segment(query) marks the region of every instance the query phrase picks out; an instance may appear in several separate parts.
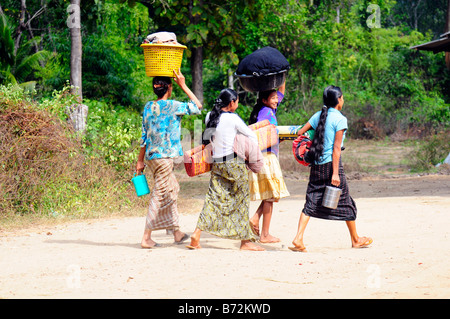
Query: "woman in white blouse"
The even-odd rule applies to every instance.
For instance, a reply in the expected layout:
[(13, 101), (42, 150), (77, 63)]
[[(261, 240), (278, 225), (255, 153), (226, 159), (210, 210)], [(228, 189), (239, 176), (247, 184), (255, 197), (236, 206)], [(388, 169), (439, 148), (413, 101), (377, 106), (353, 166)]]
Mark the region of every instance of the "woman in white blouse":
[(238, 106), (239, 97), (233, 89), (223, 89), (216, 100), (213, 108), (206, 118), (206, 128), (203, 138), (205, 144), (211, 142), (213, 151), (213, 162), (209, 189), (205, 199), (205, 203), (197, 223), (197, 227), (191, 237), (191, 244), (186, 247), (193, 249), (201, 248), (200, 237), (202, 231), (224, 238), (241, 240), (241, 250), (263, 251), (263, 248), (255, 244), (256, 238), (251, 229), (249, 222), (249, 193), (248, 174), (245, 162), (234, 153), (233, 148), (235, 137), (239, 133), (247, 136), (257, 144), (257, 136), (235, 112)]

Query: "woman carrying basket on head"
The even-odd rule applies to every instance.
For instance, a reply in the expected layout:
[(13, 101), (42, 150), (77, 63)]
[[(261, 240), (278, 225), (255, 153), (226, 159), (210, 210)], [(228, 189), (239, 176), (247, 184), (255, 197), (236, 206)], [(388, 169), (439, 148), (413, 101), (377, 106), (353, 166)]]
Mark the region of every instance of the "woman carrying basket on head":
[[(344, 103), (344, 98), (341, 89), (335, 86), (329, 86), (324, 90), (323, 97), (324, 105), (321, 110), (314, 114), (310, 119), (298, 132), (299, 137), (312, 128), (316, 131), (311, 146), (305, 157), (305, 161), (311, 164), (310, 176), (306, 194), (306, 201), (299, 221), (297, 233), (292, 243), (295, 247), (287, 247), (293, 251), (306, 252), (303, 240), (304, 232), (310, 217), (334, 220), (342, 220), (346, 222), (351, 237), (352, 247), (357, 248), (367, 247), (374, 241), (369, 237), (358, 237), (355, 221), (357, 210), (354, 200), (350, 196), (341, 160), (341, 152), (347, 128), (347, 119), (341, 113)], [(341, 188), (342, 192), (336, 210), (322, 206), (322, 200), (325, 188), (331, 185)]]
[(239, 97), (233, 89), (223, 89), (216, 100), (212, 110), (206, 117), (206, 128), (203, 138), (205, 143), (212, 142), (213, 160), (209, 187), (203, 208), (199, 216), (196, 228), (191, 237), (191, 243), (187, 247), (191, 249), (199, 249), (201, 232), (204, 231), (223, 238), (241, 240), (240, 250), (263, 251), (263, 248), (253, 243), (256, 239), (249, 224), (249, 207), (250, 201), (249, 196), (248, 173), (244, 159), (237, 157), (233, 149), (236, 134), (240, 133), (246, 136), (255, 143), (258, 143), (256, 134), (251, 130), (235, 112), (238, 106)]
[(181, 243), (190, 237), (179, 230), (179, 217), (177, 207), (177, 199), (179, 191), (179, 185), (173, 172), (174, 158), (183, 155), (180, 139), (180, 124), (183, 115), (199, 114), (202, 106), (198, 99), (186, 85), (184, 76), (174, 70), (175, 81), (192, 101), (186, 102), (180, 102), (170, 99), (173, 87), (171, 77), (153, 77), (153, 90), (157, 96), (157, 100), (148, 102), (144, 108), (142, 129), (141, 148), (136, 167), (138, 173), (142, 172), (145, 166), (144, 159), (155, 182), (150, 198), (150, 203), (146, 221), (144, 233), (141, 243), (141, 248), (151, 248), (159, 246), (151, 237), (152, 231), (163, 229), (173, 229), (175, 243)]

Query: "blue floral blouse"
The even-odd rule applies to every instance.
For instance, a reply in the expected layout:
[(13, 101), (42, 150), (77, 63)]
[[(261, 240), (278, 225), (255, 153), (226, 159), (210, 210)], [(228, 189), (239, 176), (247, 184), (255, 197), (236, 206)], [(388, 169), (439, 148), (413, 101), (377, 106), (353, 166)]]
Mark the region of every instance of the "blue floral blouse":
[(181, 132), (180, 128), (183, 115), (200, 114), (199, 108), (193, 101), (185, 102), (181, 102), (173, 100), (161, 100), (157, 101), (150, 101), (146, 104), (143, 112), (142, 133), (140, 144), (141, 147), (146, 147), (145, 158), (149, 160), (161, 158), (171, 158), (184, 155), (183, 154), (180, 138)]

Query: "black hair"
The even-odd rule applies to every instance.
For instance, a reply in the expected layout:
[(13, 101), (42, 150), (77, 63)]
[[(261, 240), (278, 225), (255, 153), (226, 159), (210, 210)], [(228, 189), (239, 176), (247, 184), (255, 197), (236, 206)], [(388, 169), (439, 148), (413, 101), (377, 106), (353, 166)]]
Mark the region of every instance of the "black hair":
[(256, 123), (259, 111), (265, 106), (262, 101), (264, 99), (266, 99), (266, 101), (273, 92), (278, 92), (275, 90), (269, 90), (267, 91), (263, 91), (259, 92), (257, 103), (254, 106), (248, 121), (249, 126), (250, 125)]
[(155, 94), (156, 94), (158, 98), (162, 98), (166, 93), (168, 90), (169, 85), (173, 84), (172, 83), (172, 81), (170, 77), (169, 77), (158, 76), (153, 78), (153, 90)]
[(228, 106), (232, 101), (236, 101), (238, 98), (237, 92), (232, 89), (226, 88), (221, 91), (218, 97), (215, 101), (212, 109), (210, 113), (208, 122), (206, 124), (206, 128), (202, 138), (202, 143), (206, 145), (213, 139), (214, 131), (218, 124), (220, 119), (220, 115), (223, 113), (222, 109)]
[(337, 106), (339, 102), (339, 98), (343, 95), (341, 90), (339, 87), (330, 85), (324, 90), (323, 97), (323, 101), (324, 105), (321, 112), (319, 121), (315, 131), (311, 146), (305, 157), (305, 162), (312, 163), (319, 162), (321, 157), (323, 153), (323, 148), (325, 132), (325, 125), (329, 107), (330, 108), (333, 108)]

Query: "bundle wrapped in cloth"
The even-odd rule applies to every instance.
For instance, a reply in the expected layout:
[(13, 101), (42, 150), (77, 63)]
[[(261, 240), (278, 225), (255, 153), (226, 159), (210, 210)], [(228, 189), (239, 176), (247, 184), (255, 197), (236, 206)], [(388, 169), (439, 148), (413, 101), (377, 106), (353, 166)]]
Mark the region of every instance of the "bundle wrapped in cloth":
[(302, 135), (301, 136), (297, 136), (297, 131), (303, 126), (299, 126), (297, 130), (295, 130), (295, 138), (291, 138), (293, 139), (293, 144), (292, 149), (294, 157), (297, 161), (299, 163), (305, 166), (310, 166), (308, 165), (312, 164), (306, 161), (307, 154), (312, 144), (312, 139), (313, 141), (315, 130), (311, 129), (307, 131)]
[(241, 75), (264, 76), (270, 74), (288, 70), (290, 67), (289, 63), (283, 54), (273, 47), (268, 46), (257, 50), (252, 53), (248, 55), (240, 62), (236, 71), (236, 75)]
[(242, 134), (237, 134), (234, 143), (233, 150), (240, 158), (244, 159), (248, 170), (250, 170), (255, 173), (259, 173), (264, 165), (264, 158), (259, 146), (259, 145), (246, 136)]
[(246, 91), (253, 92), (259, 92), (274, 89), (279, 87), (286, 81), (287, 72), (290, 68), (289, 63), (282, 53), (276, 49), (268, 46), (257, 50), (245, 57), (239, 64), (235, 74), (238, 78), (241, 85)]
[(152, 43), (156, 44), (157, 43), (162, 44), (160, 43), (173, 44), (178, 44), (176, 34), (172, 32), (169, 32), (163, 31), (161, 32), (153, 33), (147, 36), (143, 41), (143, 43)]

